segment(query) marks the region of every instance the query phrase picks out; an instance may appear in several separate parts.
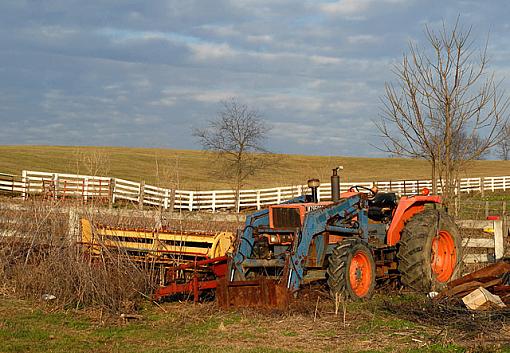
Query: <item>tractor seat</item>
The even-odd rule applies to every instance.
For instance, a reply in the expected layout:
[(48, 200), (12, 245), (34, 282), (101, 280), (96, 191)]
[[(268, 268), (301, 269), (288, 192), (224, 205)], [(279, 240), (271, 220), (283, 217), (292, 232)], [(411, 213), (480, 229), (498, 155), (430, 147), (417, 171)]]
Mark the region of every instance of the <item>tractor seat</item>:
[(378, 192), (373, 199), (368, 201), (368, 217), (375, 221), (382, 221), (386, 220), (391, 217), (393, 211), (397, 206), (397, 198), (395, 193), (386, 193)]

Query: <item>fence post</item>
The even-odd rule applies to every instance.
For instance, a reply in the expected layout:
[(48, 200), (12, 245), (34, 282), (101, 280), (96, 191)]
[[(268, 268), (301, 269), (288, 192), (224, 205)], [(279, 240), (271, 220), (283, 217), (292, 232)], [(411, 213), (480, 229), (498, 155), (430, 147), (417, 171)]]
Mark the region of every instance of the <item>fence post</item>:
[(109, 207), (112, 208), (114, 203), (115, 203), (115, 189), (116, 179), (114, 178), (110, 178), (109, 183)]
[(54, 192), (53, 198), (56, 199), (58, 198), (58, 193), (59, 185), (58, 187), (59, 180), (58, 173), (53, 173), (53, 194)]
[(479, 189), (481, 193), (482, 198), (484, 195), (485, 187), (484, 182), (483, 182), (481, 177), (479, 178), (478, 179), (479, 185)]
[(190, 191), (189, 196), (189, 202), (188, 207), (189, 211), (192, 211), (193, 210), (193, 206), (194, 192), (192, 191)]
[(503, 227), (503, 221), (501, 220), (496, 220), (493, 227), (494, 229), (495, 252), (495, 259), (497, 260), (502, 258), (504, 254), (504, 248)]
[(260, 210), (261, 209), (260, 200), (260, 190), (257, 190), (256, 195), (256, 202), (257, 210)]
[(74, 245), (76, 242), (80, 242), (82, 241), (80, 231), (80, 218), (78, 213), (75, 209), (71, 208), (69, 208), (68, 229), (69, 242)]
[(89, 181), (85, 176), (83, 183), (83, 196), (86, 203), (88, 200)]
[[(281, 188), (277, 188), (277, 204), (280, 204), (281, 202)], [(318, 193), (319, 195), (319, 192)]]
[(138, 201), (140, 210), (141, 209), (143, 209), (144, 195), (145, 191), (144, 193), (145, 185), (145, 181), (142, 181), (139, 185), (139, 194)]
[(26, 200), (28, 197), (28, 191), (29, 191), (27, 187), (28, 187), (27, 178), (27, 172), (28, 171), (24, 170), (22, 172), (22, 196), (23, 200)]
[(215, 212), (216, 208), (216, 191), (213, 191), (212, 194), (212, 201), (211, 208), (212, 206), (212, 211)]
[(169, 190), (167, 189), (165, 189), (164, 195), (163, 206), (165, 210), (168, 208), (168, 202), (169, 194)]
[(175, 208), (175, 205), (176, 191), (173, 187), (170, 191), (170, 202), (169, 209), (170, 207), (170, 212), (173, 212)]

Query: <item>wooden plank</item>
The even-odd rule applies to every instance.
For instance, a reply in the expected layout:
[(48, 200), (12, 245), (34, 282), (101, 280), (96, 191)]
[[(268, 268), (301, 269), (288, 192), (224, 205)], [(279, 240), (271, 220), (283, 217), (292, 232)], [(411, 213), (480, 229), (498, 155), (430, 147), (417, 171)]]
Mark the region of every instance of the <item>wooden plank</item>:
[(510, 271), (510, 264), (505, 262), (499, 262), (491, 265), (471, 273), (467, 275), (455, 280), (448, 283), (448, 287), (451, 288), (467, 282), (475, 280), (482, 281), (483, 278), (492, 277), (497, 277), (502, 275)]
[(481, 286), (482, 284), (481, 282), (475, 281), (469, 281), (471, 282), (462, 283), (460, 284), (443, 291), (438, 295), (435, 298), (438, 300), (444, 298), (452, 297), (460, 293), (473, 290)]
[(468, 254), (463, 257), (463, 259), (464, 263), (469, 264), (480, 263), (484, 262), (488, 262), (492, 260), (492, 257), (488, 257), (490, 256), (487, 254)]
[(488, 227), (493, 227), (494, 223), (494, 221), (488, 220), (456, 220), (456, 223), (459, 227), (463, 228), (474, 229), (482, 229)]
[(494, 239), (476, 238), (465, 238), (463, 239), (462, 240), (462, 244), (464, 247), (481, 248), (494, 248), (495, 243)]
[(497, 220), (495, 221), (494, 222), (494, 240), (495, 258), (496, 260), (501, 259), (504, 255), (504, 248), (503, 227), (503, 221), (501, 220)]

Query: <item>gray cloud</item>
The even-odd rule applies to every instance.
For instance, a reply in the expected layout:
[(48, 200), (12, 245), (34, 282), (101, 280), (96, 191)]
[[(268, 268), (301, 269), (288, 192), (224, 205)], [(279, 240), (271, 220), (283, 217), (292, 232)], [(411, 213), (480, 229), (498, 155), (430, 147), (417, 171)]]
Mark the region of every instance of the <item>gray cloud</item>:
[(381, 155), (371, 144), (378, 144), (372, 120), (378, 116), (385, 81), (392, 80), (391, 64), (399, 60), (410, 39), (422, 44), (424, 23), (434, 26), (443, 20), (452, 21), (461, 13), (463, 22), (473, 24), (482, 41), (487, 30), (491, 30), (490, 53), (494, 55), (493, 67), (503, 74), (510, 71), (506, 58), (510, 47), (506, 35), (510, 24), (503, 16), (510, 6), (502, 0), (490, 5), (474, 1), (424, 2), (405, 0), (345, 0), (320, 2), (309, 0), (168, 1), (134, 2), (54, 0), (41, 2), (20, 0), (0, 3), (0, 144), (111, 145), (150, 146), (177, 148), (200, 148), (191, 137), (191, 127), (203, 124), (218, 112), (221, 100), (236, 97), (259, 110), (272, 126), (267, 147), (278, 152), (335, 155)]

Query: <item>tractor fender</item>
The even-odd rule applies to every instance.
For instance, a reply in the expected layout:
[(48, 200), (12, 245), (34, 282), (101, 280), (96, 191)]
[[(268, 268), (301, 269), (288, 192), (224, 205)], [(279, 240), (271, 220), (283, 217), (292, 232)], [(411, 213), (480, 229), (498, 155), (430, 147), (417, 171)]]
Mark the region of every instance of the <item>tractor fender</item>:
[(399, 202), (397, 207), (394, 212), (391, 224), (387, 232), (386, 243), (391, 246), (395, 245), (400, 241), (401, 233), (407, 221), (416, 214), (422, 212), (424, 209), (424, 205), (428, 203), (435, 203), (440, 204), (442, 201), (441, 196), (430, 196), (416, 195), (418, 196), (407, 197), (403, 197)]

